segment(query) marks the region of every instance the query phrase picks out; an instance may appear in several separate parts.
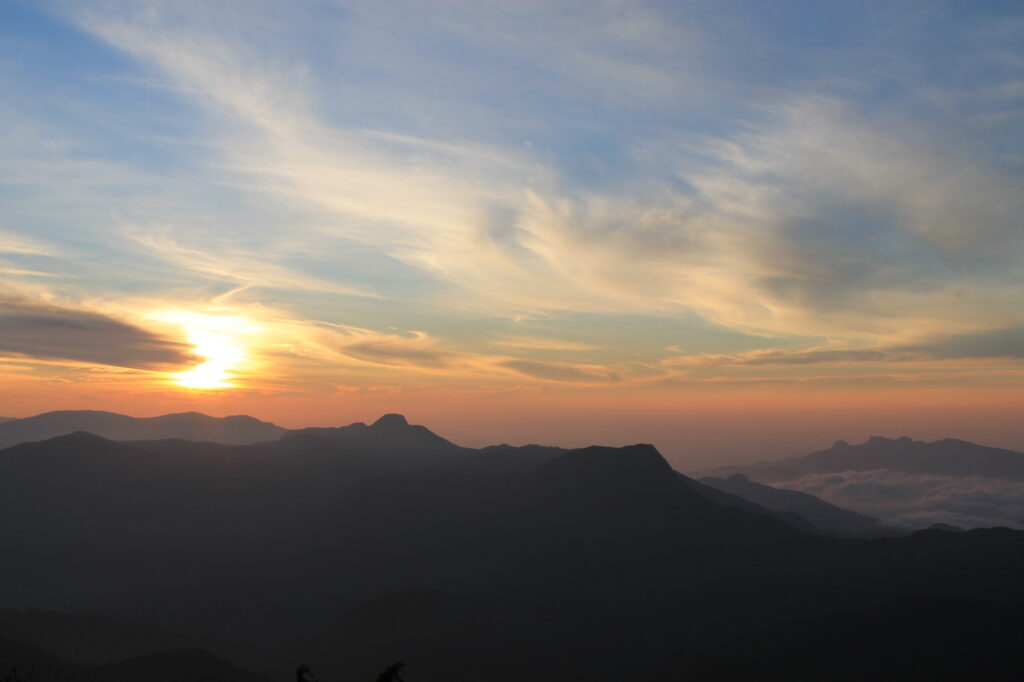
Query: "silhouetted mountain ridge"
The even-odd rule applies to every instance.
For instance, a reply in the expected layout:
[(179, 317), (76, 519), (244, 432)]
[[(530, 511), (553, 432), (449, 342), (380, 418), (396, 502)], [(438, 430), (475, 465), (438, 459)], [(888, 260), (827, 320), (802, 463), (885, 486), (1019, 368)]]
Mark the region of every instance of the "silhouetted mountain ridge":
[(779, 489), (751, 481), (742, 474), (736, 473), (727, 478), (705, 477), (700, 479), (701, 483), (738, 496), (772, 510), (795, 513), (815, 527), (824, 531), (855, 536), (871, 535), (879, 531), (879, 520), (837, 507), (809, 494), (798, 491)]
[(707, 499), (717, 505), (737, 508), (752, 513), (768, 516), (805, 532), (813, 534), (822, 534), (823, 530), (813, 525), (800, 515), (794, 512), (772, 510), (738, 495), (724, 491), (712, 486), (688, 477), (680, 473), (676, 473), (684, 482), (699, 495)]
[(671, 467), (654, 447), (648, 444), (639, 444), (618, 448), (594, 446), (568, 451), (539, 466), (534, 476), (547, 478), (552, 484), (565, 490), (573, 488), (604, 491), (618, 495), (629, 496), (672, 487), (674, 491), (680, 490), (675, 481)]
[[(356, 682), (393, 661), (406, 660), (417, 682), (589, 679), (601, 682), (648, 678), (754, 630), (857, 608), (871, 610), (904, 598), (972, 599), (1024, 610), (1024, 533), (1005, 530), (963, 532), (925, 531), (904, 538), (842, 539), (802, 532), (794, 520), (682, 476), (649, 444), (564, 450), (539, 446), (464, 449), (395, 415), (373, 423), (300, 433), (264, 444), (232, 445), (172, 439), (116, 442), (81, 432), (0, 450), (0, 548), (0, 604), (138, 616), (172, 632), (202, 633), (205, 641), (232, 641), (232, 655), (283, 678), (305, 659), (323, 680)], [(181, 680), (190, 676), (174, 662), (166, 664)]]
[(379, 450), (408, 450), (415, 449), (417, 455), (444, 456), (451, 456), (464, 453), (469, 451), (437, 435), (422, 425), (411, 425), (404, 416), (397, 414), (386, 414), (370, 425), (360, 422), (340, 427), (317, 427), (293, 430), (284, 435), (280, 440), (282, 447), (290, 447), (297, 443), (315, 444), (326, 442), (347, 442), (363, 447), (369, 447)]
[(188, 440), (224, 442), (230, 444), (247, 444), (277, 439), (287, 431), (283, 428), (245, 415), (216, 418), (194, 412), (176, 413), (147, 418), (138, 418), (109, 412), (86, 410), (67, 410), (49, 412), (31, 417), (0, 422), (0, 449), (19, 443), (43, 440), (77, 431), (86, 431), (113, 440), (149, 440), (165, 438), (180, 438)]
[(852, 445), (838, 440), (832, 447), (803, 456), (786, 458), (743, 465), (727, 466), (700, 472), (700, 476), (727, 477), (738, 472), (761, 483), (791, 480), (804, 475), (885, 469), (909, 473), (951, 476), (980, 476), (1024, 481), (1024, 453), (984, 446), (952, 438), (929, 443), (912, 439), (906, 436), (896, 439), (873, 436), (862, 444)]

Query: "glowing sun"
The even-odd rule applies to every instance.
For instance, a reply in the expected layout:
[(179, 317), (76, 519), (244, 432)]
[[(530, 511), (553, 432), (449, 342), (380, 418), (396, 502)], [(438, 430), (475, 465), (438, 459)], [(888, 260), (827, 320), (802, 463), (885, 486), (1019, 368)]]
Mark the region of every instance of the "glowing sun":
[(246, 341), (250, 341), (259, 329), (247, 320), (234, 316), (175, 311), (158, 315), (161, 320), (181, 326), (185, 330), (188, 341), (193, 347), (192, 352), (204, 360), (190, 369), (172, 375), (174, 383), (183, 387), (195, 389), (225, 389), (237, 387), (233, 381), (238, 371), (249, 364), (245, 350)]
[(203, 363), (189, 370), (176, 374), (176, 380), (179, 385), (190, 388), (211, 389), (233, 387), (230, 381), (231, 370), (237, 367), (243, 358), (243, 353), (225, 335), (210, 331), (203, 330), (190, 333), (190, 341), (194, 346), (194, 353), (206, 359)]

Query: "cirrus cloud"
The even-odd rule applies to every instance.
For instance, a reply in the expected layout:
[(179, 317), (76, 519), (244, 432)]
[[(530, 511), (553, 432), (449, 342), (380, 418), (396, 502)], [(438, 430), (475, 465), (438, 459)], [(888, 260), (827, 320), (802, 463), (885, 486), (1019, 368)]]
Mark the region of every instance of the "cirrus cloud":
[(530, 377), (550, 381), (580, 383), (614, 383), (620, 380), (619, 375), (604, 368), (584, 367), (566, 364), (542, 362), (523, 360), (508, 360), (500, 363), (500, 366)]
[[(921, 57), (902, 40), (871, 29), (890, 15), (864, 7), (859, 24), (842, 21), (839, 13), (821, 13), (840, 46), (822, 60), (822, 40), (796, 45), (765, 14), (796, 18), (800, 5), (767, 13), (758, 3), (708, 11), (686, 3), (260, 3), (242, 9), (228, 4), (153, 2), (53, 3), (54, 13), (81, 31), (81, 49), (107, 56), (75, 74), (96, 87), (84, 96), (50, 82), (77, 107), (56, 106), (37, 87), (5, 88), (1, 114), (16, 152), (1, 162), (15, 181), (15, 225), (3, 224), (5, 235), (24, 236), (1, 266), (12, 278), (64, 273), (67, 295), (109, 302), (143, 289), (155, 302), (225, 285), (297, 321), (339, 319), (356, 329), (430, 329), (431, 337), (384, 333), (324, 343), (311, 339), (302, 360), (378, 367), (380, 372), (471, 368), (479, 377), (610, 383), (640, 378), (627, 368), (641, 362), (650, 376), (689, 364), (694, 380), (749, 381), (811, 373), (811, 366), (1013, 357), (1023, 322), (1018, 276), (1024, 213), (1014, 120), (1023, 114), (1018, 79), (1006, 73), (1021, 51), (1001, 25), (1000, 13), (966, 12), (970, 27), (949, 26), (956, 50), (929, 34), (915, 39), (940, 51)], [(942, 79), (908, 77), (931, 69), (928, 59), (955, 54), (958, 72), (970, 77)], [(910, 20), (949, 19), (937, 10), (916, 6), (892, 11)], [(33, 84), (42, 74), (28, 59), (13, 61), (14, 74)], [(867, 377), (922, 370), (908, 362), (889, 370), (844, 368)], [(663, 348), (681, 344), (714, 354), (667, 358)], [(633, 335), (612, 332), (626, 315), (642, 323)], [(770, 56), (782, 39), (793, 56), (781, 64)], [(710, 379), (710, 366), (746, 366)], [(136, 101), (130, 117), (109, 102)], [(82, 122), (54, 114), (67, 108), (82, 112)], [(750, 52), (733, 52), (737, 30)], [(458, 350), (444, 349), (438, 339), (457, 339)], [(546, 321), (520, 330), (519, 319)]]

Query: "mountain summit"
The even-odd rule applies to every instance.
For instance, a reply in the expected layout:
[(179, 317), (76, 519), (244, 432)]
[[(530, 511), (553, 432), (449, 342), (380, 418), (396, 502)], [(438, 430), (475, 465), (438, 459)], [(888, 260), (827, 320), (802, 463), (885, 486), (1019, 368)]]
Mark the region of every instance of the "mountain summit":
[(371, 428), (378, 429), (395, 429), (409, 426), (408, 420), (403, 415), (395, 413), (390, 413), (382, 416), (372, 424)]
[(278, 445), (286, 448), (299, 442), (322, 447), (357, 447), (386, 452), (394, 456), (422, 459), (422, 455), (452, 455), (461, 453), (466, 450), (437, 435), (424, 426), (410, 424), (402, 414), (388, 413), (379, 418), (368, 427), (363, 421), (340, 427), (316, 427), (294, 430), (282, 437)]

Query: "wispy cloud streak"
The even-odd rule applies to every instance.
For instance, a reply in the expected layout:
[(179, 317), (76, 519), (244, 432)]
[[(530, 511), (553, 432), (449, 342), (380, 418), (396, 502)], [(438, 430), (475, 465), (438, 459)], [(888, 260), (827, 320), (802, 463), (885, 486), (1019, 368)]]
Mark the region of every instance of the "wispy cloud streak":
[[(776, 380), (773, 367), (862, 366), (943, 362), (967, 358), (1018, 359), (1024, 202), (1019, 144), (1009, 130), (1024, 111), (1019, 83), (1006, 69), (1021, 58), (1019, 45), (984, 12), (954, 31), (964, 77), (927, 77), (917, 56), (895, 37), (822, 22), (836, 48), (786, 35), (755, 2), (738, 11), (653, 3), (312, 3), (239, 5), (156, 2), (54, 5), (88, 36), (119, 54), (120, 88), (148, 104), (131, 134), (96, 130), (126, 119), (98, 98), (77, 109), (95, 117), (80, 124), (0, 106), (0, 115), (28, 133), (6, 136), (17, 189), (33, 189), (0, 237), (3, 274), (24, 280), (61, 273), (60, 291), (114, 302), (122, 291), (144, 289), (156, 303), (177, 297), (203, 306), (214, 289), (240, 292), (213, 303), (260, 302), (296, 340), (277, 344), (325, 366), (566, 383), (612, 384), (694, 368), (704, 380)], [(680, 321), (659, 327), (656, 349), (675, 345), (674, 333), (704, 334), (713, 352), (639, 351), (640, 340), (619, 334), (616, 347), (597, 334), (573, 334), (585, 315)], [(511, 330), (511, 320), (548, 317), (550, 338), (599, 339), (593, 343), (550, 341)], [(118, 262), (116, 277), (97, 277), (81, 254)], [(918, 36), (932, 60), (949, 56), (927, 36)], [(917, 7), (886, 13), (910, 17), (933, 10)], [(864, 27), (886, 18), (866, 7)], [(761, 376), (728, 377), (729, 366)], [(746, 39), (758, 61), (733, 45)], [(316, 319), (338, 323), (329, 334)], [(788, 58), (773, 49), (785, 38)]]

